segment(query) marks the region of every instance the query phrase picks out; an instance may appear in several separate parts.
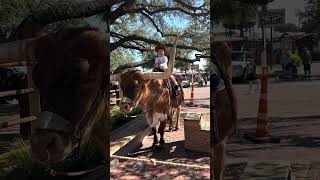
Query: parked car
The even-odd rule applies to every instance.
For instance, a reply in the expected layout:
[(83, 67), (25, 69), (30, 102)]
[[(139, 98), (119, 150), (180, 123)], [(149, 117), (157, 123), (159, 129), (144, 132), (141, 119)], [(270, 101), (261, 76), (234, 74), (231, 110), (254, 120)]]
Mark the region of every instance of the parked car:
[(182, 87), (186, 88), (190, 87), (190, 85), (191, 83), (189, 79), (184, 79), (184, 81), (183, 79), (181, 83)]
[(254, 59), (253, 59), (251, 54), (247, 51), (233, 51), (232, 54), (232, 77), (235, 79), (239, 79), (243, 81), (256, 77), (256, 65)]

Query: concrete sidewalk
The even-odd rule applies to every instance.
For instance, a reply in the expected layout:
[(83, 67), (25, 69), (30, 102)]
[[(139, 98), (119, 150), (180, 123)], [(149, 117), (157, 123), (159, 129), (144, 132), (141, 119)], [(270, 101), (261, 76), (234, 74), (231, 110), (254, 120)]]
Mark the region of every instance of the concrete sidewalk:
[[(319, 155), (320, 151), (320, 139), (318, 130), (320, 126), (319, 116), (313, 117), (303, 117), (281, 118), (273, 117), (275, 118), (269, 118), (268, 129), (269, 135), (280, 138), (280, 143), (268, 143), (256, 144), (247, 139), (243, 136), (245, 133), (254, 134), (256, 129), (256, 118), (250, 118), (240, 119), (238, 122), (238, 127), (239, 133), (237, 137), (234, 136), (229, 139), (227, 151), (227, 162), (239, 162), (243, 161), (248, 162), (252, 162), (256, 161), (261, 162), (274, 162), (281, 161), (290, 164), (292, 174), (298, 179), (303, 180), (320, 178), (320, 159)], [(270, 170), (274, 167), (270, 166)]]

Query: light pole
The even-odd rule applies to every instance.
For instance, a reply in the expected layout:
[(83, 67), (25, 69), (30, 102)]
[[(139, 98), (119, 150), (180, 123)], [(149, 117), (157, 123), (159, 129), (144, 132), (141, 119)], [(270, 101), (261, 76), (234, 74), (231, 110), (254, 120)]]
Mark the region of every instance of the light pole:
[(268, 120), (267, 114), (268, 110), (267, 101), (267, 93), (268, 85), (267, 87), (268, 81), (267, 83), (268, 70), (266, 52), (266, 31), (265, 27), (266, 19), (266, 12), (267, 14), (266, 6), (265, 6), (263, 7), (262, 8), (262, 12), (261, 23), (263, 39), (263, 50), (261, 56), (262, 74), (260, 79), (261, 89), (259, 102), (259, 106), (257, 119), (256, 138), (264, 138), (269, 135), (268, 134), (267, 130)]

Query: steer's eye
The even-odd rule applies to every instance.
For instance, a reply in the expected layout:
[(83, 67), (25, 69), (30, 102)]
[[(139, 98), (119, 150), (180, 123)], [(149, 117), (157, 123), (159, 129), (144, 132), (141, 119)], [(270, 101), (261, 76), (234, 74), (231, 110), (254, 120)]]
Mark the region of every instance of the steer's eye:
[(140, 83), (136, 80), (134, 80), (134, 85), (138, 85)]

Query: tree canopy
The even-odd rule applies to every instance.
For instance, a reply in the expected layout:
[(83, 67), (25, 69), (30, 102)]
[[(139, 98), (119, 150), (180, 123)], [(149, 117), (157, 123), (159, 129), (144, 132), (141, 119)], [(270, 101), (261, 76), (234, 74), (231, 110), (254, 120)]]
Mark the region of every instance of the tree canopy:
[[(151, 61), (155, 54), (154, 49), (155, 45), (161, 43), (170, 48), (175, 34), (180, 33), (180, 38), (177, 47), (177, 61), (192, 62), (185, 55), (194, 50), (209, 54), (209, 32), (210, 28), (209, 19), (209, 1), (197, 0), (198, 1), (184, 0), (178, 0), (168, 1), (164, 0), (156, 1), (139, 0), (131, 4), (130, 10), (125, 10), (127, 13), (113, 21), (114, 18), (111, 18), (111, 51), (117, 50), (117, 48), (121, 47), (130, 49), (140, 53), (143, 59), (146, 60), (145, 68), (151, 68), (152, 64), (146, 62)], [(184, 67), (187, 65), (182, 62), (177, 62), (176, 67)]]
[(320, 1), (314, 0), (306, 0), (306, 6), (304, 11), (299, 11), (297, 14), (297, 16), (303, 18), (302, 23), (302, 30), (309, 33), (316, 32), (317, 34), (320, 30), (320, 19), (319, 21), (320, 13)]
[(240, 31), (241, 36), (243, 36), (243, 29), (245, 28), (249, 28), (254, 26), (256, 22), (257, 10), (258, 4), (254, 3), (250, 1), (245, 1), (239, 0), (241, 1), (231, 0), (215, 0), (217, 1), (213, 1), (212, 9), (213, 15), (213, 20), (215, 24), (217, 24), (222, 23), (225, 28), (230, 29), (239, 29)]
[[(74, 24), (79, 25), (88, 24), (88, 21), (84, 21), (84, 18), (93, 16), (103, 22), (110, 22), (111, 28), (111, 38), (110, 49), (112, 57), (119, 57), (119, 54), (129, 56), (131, 51), (139, 55), (144, 58), (151, 57), (155, 45), (163, 42), (169, 49), (175, 34), (179, 33), (180, 37), (177, 49), (177, 61), (192, 62), (185, 55), (194, 50), (199, 51), (205, 54), (209, 52), (209, 0), (174, 0), (170, 1), (164, 0), (110, 0), (80, 1), (59, 0), (55, 1), (45, 0), (28, 0), (24, 1), (14, 0), (2, 0), (0, 6), (1, 24), (0, 28), (1, 38), (5, 40), (8, 36), (12, 40), (26, 38), (34, 36), (44, 31), (55, 31), (67, 25)], [(126, 49), (126, 53), (121, 53), (122, 49)]]

